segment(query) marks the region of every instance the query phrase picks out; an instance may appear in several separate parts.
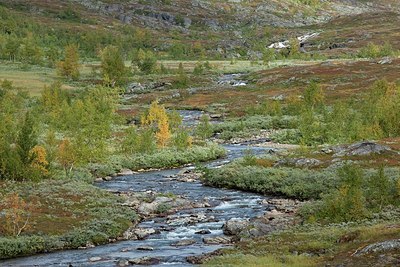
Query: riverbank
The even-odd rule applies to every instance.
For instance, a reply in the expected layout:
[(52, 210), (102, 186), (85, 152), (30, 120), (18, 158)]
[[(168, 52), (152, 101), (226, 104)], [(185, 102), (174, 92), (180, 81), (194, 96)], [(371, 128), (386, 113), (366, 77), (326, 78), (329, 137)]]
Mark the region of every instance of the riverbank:
[[(172, 177), (182, 171), (181, 169), (169, 169), (158, 171), (142, 172), (131, 175), (117, 177), (110, 181), (104, 181), (96, 183), (98, 187), (114, 193), (124, 199), (122, 206), (135, 209), (144, 218), (141, 222), (127, 231), (124, 235), (128, 240), (87, 249), (84, 254), (81, 250), (70, 250), (11, 260), (3, 262), (6, 266), (21, 265), (33, 263), (38, 266), (47, 266), (52, 263), (79, 264), (90, 263), (95, 259), (98, 266), (109, 266), (119, 262), (125, 262), (129, 260), (142, 261), (144, 257), (150, 257), (160, 264), (165, 263), (178, 263), (184, 265), (188, 264), (186, 258), (191, 255), (200, 255), (205, 252), (210, 252), (222, 247), (231, 245), (234, 240), (223, 233), (222, 226), (228, 221), (234, 218), (242, 218), (246, 220), (263, 215), (268, 203), (262, 204), (265, 198), (258, 195), (232, 190), (224, 190), (202, 186), (199, 181), (185, 182), (178, 181)], [(233, 146), (228, 148), (228, 154), (226, 158), (211, 162), (209, 166), (220, 166), (231, 160), (242, 156), (247, 147)], [(258, 154), (265, 150), (258, 148), (254, 148)], [(177, 206), (177, 202), (183, 204)]]
[[(137, 224), (139, 218), (133, 210), (123, 205), (122, 199), (112, 194), (84, 182), (75, 180), (48, 180), (38, 183), (24, 182), (23, 184), (15, 182), (1, 182), (0, 187), (0, 194), (5, 197), (1, 207), (15, 215), (11, 220), (7, 217), (1, 217), (2, 232), (4, 236), (0, 238), (0, 259), (24, 256), (34, 254), (67, 249), (86, 248), (108, 243), (122, 235), (125, 230), (132, 225)], [(16, 235), (8, 230), (11, 228), (25, 231), (20, 234)], [(16, 195), (24, 197), (25, 201), (11, 197)]]

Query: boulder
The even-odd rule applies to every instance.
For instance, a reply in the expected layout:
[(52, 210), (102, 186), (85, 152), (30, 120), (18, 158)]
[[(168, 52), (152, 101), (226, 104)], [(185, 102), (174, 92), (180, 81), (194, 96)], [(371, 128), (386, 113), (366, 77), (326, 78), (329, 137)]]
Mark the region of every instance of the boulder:
[(107, 176), (102, 179), (106, 181), (111, 181), (112, 179), (112, 177), (111, 176)]
[(382, 58), (382, 59), (378, 61), (378, 64), (384, 65), (385, 64), (390, 64), (394, 61), (389, 57), (386, 57)]
[(396, 239), (394, 240), (390, 240), (382, 242), (371, 244), (365, 247), (360, 250), (356, 251), (353, 255), (354, 256), (359, 256), (371, 253), (373, 253), (380, 252), (378, 253), (385, 252), (395, 250), (399, 250), (400, 248), (400, 239)]
[(203, 238), (203, 242), (206, 244), (214, 244), (212, 245), (221, 244), (229, 244), (233, 243), (234, 239), (233, 237), (225, 236), (218, 236), (216, 237), (207, 237)]
[(392, 152), (392, 151), (389, 147), (375, 143), (376, 142), (366, 141), (362, 141), (364, 142), (359, 142), (346, 147), (340, 147), (332, 148), (332, 150), (335, 151), (334, 157), (352, 156), (362, 156), (374, 154), (382, 154), (386, 152)]
[(194, 264), (202, 264), (209, 260), (210, 259), (214, 257), (223, 255), (223, 251), (221, 250), (217, 250), (212, 252), (203, 254), (198, 256), (188, 256), (186, 259), (189, 263)]
[(207, 234), (211, 234), (211, 231), (207, 229), (203, 230), (202, 230), (195, 232), (195, 234), (206, 235)]
[(138, 258), (130, 259), (128, 261), (129, 263), (135, 265), (156, 265), (160, 263), (160, 260), (158, 258), (144, 257), (140, 257), (142, 258)]
[(142, 240), (146, 238), (150, 235), (156, 233), (155, 229), (151, 228), (139, 228), (134, 230), (134, 234), (136, 235), (138, 239)]
[(154, 202), (150, 203), (142, 202), (144, 203), (141, 203), (138, 209), (138, 213), (142, 214), (143, 215), (150, 215), (155, 213), (158, 207), (158, 204)]
[(322, 164), (323, 163), (319, 160), (311, 158), (295, 158), (293, 159), (284, 159), (280, 160), (275, 163), (275, 166), (293, 166), (301, 168), (305, 168), (318, 166)]
[(121, 176), (133, 175), (134, 173), (132, 170), (128, 169), (123, 169), (116, 175)]
[(224, 234), (229, 235), (238, 235), (249, 226), (249, 222), (245, 220), (235, 219), (229, 219), (223, 226), (223, 230)]

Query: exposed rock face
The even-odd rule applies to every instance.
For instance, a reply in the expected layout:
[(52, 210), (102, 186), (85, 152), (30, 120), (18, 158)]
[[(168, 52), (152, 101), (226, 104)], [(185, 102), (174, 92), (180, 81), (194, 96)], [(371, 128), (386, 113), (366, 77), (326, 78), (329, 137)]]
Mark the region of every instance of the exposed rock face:
[(335, 153), (334, 155), (335, 157), (354, 156), (362, 156), (374, 154), (381, 154), (387, 152), (393, 152), (389, 147), (372, 142), (368, 141), (364, 141), (362, 142), (356, 143), (346, 147), (347, 146), (339, 146), (331, 148), (331, 151)]
[(125, 92), (127, 94), (139, 94), (149, 92), (154, 90), (158, 91), (162, 91), (170, 87), (171, 85), (171, 83), (164, 82), (160, 81), (162, 82), (154, 82), (143, 84), (135, 82), (131, 83), (126, 87)]
[(296, 158), (292, 159), (288, 158), (287, 159), (283, 159), (278, 161), (275, 165), (276, 166), (293, 166), (302, 168), (307, 167), (305, 168), (311, 167), (315, 167), (321, 165), (322, 163), (321, 161), (316, 159), (310, 158)]
[(382, 242), (371, 244), (367, 246), (353, 254), (353, 256), (359, 256), (371, 253), (375, 253), (378, 252), (378, 253), (390, 251), (395, 250), (400, 250), (400, 239), (395, 239), (397, 240), (390, 240)]
[(242, 239), (263, 236), (272, 232), (285, 229), (297, 223), (296, 215), (297, 209), (304, 203), (298, 200), (284, 199), (271, 199), (263, 201), (263, 204), (267, 206), (269, 210), (262, 216), (255, 218), (251, 219), (246, 227), (234, 236), (240, 237)]

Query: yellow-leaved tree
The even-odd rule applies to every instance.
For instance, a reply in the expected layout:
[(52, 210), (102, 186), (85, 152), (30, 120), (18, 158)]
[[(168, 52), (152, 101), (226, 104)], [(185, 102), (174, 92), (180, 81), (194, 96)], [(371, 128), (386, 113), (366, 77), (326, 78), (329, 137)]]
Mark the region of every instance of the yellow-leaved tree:
[(167, 116), (160, 118), (160, 120), (158, 122), (158, 130), (156, 134), (157, 143), (159, 147), (166, 147), (171, 137), (171, 134), (169, 128), (168, 117)]
[(41, 175), (46, 176), (48, 173), (48, 167), (49, 163), (47, 160), (47, 153), (44, 147), (37, 145), (36, 146), (32, 148), (29, 152), (30, 157), (32, 160), (30, 164), (30, 165), (33, 169), (38, 171)]
[(78, 80), (80, 75), (79, 68), (80, 67), (79, 62), (79, 51), (78, 46), (74, 44), (71, 44), (65, 47), (65, 57), (64, 61), (60, 61), (57, 65), (58, 72), (61, 76), (72, 79), (73, 80)]
[(142, 125), (151, 127), (156, 129), (156, 133), (157, 145), (160, 147), (166, 147), (171, 137), (171, 134), (169, 124), (169, 120), (168, 115), (163, 105), (159, 105), (157, 101), (153, 101), (147, 113), (142, 116), (141, 121)]

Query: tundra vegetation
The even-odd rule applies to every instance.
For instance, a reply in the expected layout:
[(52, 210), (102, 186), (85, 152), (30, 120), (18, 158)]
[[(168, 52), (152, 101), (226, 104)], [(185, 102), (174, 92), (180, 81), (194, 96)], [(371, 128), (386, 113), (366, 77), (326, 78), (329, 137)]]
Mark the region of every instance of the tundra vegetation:
[[(399, 238), (400, 164), (400, 56), (398, 2), (387, 0), (377, 7), (366, 1), (352, 1), (363, 10), (360, 14), (348, 14), (331, 1), (303, 0), (274, 1), (276, 23), (250, 14), (273, 7), (256, 8), (266, 1), (230, 1), (205, 1), (209, 4), (195, 8), (195, 17), (188, 18), (185, 10), (176, 9), (175, 1), (131, 1), (143, 23), (120, 21), (120, 15), (95, 11), (79, 2), (54, 1), (44, 4), (39, 1), (6, 1), (0, 5), (0, 259), (56, 250), (102, 244), (119, 236), (138, 219), (136, 213), (121, 204), (122, 198), (94, 186), (95, 179), (116, 175), (121, 169), (140, 170), (170, 168), (212, 160), (225, 156), (225, 150), (217, 143), (257, 142), (296, 148), (256, 157), (250, 151), (242, 158), (216, 169), (200, 168), (203, 184), (298, 200), (307, 202), (296, 212), (297, 226), (254, 239), (245, 239), (208, 262), (212, 266), (250, 265), (259, 266), (314, 266), (345, 263), (351, 266), (379, 263), (379, 255), (372, 254), (369, 259), (344, 256), (372, 243)], [(148, 5), (178, 13), (170, 21), (156, 22), (142, 9)], [(352, 144), (368, 140), (384, 149), (359, 154), (346, 151)], [(178, 110), (203, 110), (197, 125), (186, 126)], [(222, 81), (221, 76), (238, 72), (245, 85), (237, 86)], [(315, 164), (297, 164), (297, 159), (311, 159)], [(311, 32), (317, 34), (309, 40), (299, 40)], [(326, 12), (332, 16), (327, 24), (327, 17), (317, 17)], [(207, 14), (212, 11), (216, 19), (207, 19)], [(119, 4), (125, 1), (98, 1)], [(289, 23), (284, 17), (295, 18)], [(160, 207), (161, 214), (168, 207)], [(281, 42), (285, 47), (275, 48)]]

